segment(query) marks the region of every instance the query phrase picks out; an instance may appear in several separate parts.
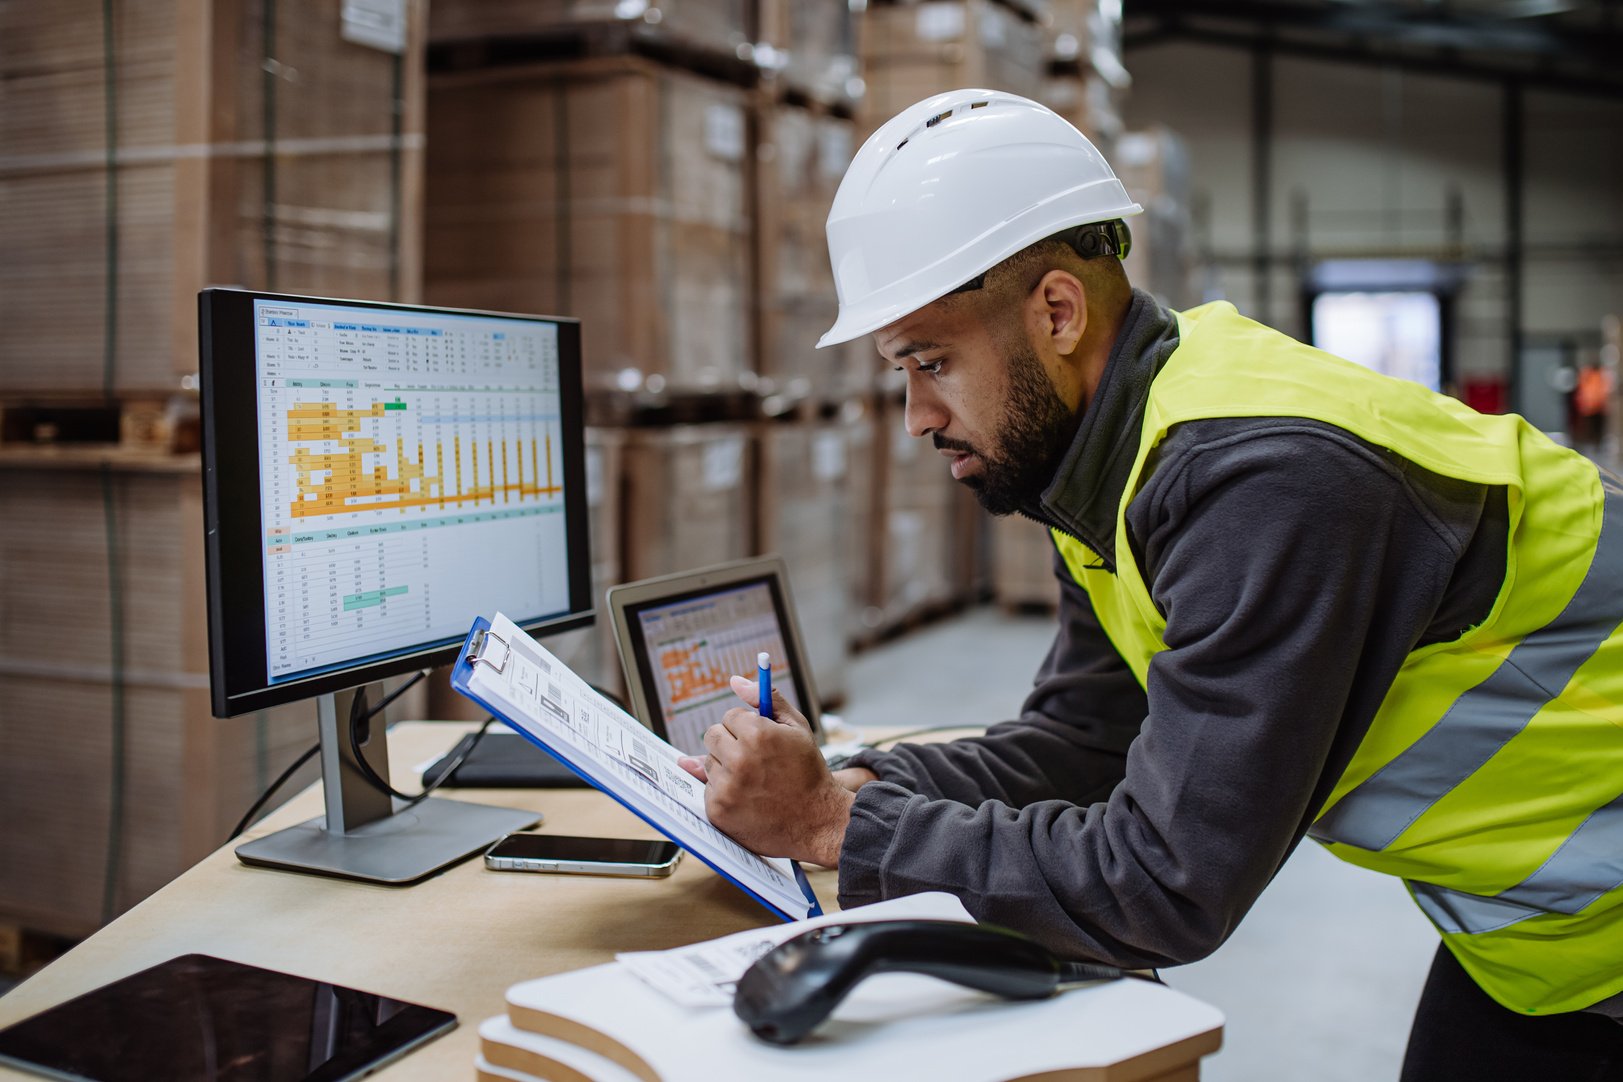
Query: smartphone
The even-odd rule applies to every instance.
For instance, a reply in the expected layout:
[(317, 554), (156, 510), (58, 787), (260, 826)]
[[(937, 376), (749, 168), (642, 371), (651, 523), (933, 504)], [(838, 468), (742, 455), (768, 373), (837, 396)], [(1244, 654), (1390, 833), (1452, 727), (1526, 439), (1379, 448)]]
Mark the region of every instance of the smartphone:
[(662, 877), (671, 875), (683, 852), (676, 844), (667, 840), (642, 840), (569, 836), (519, 832), (506, 835), (485, 852), (485, 867), (496, 870), (644, 877)]

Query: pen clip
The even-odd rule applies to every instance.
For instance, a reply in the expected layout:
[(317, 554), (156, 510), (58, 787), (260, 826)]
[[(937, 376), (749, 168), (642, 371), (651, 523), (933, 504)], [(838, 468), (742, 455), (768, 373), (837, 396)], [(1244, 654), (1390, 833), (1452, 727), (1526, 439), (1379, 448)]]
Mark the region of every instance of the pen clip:
[[(511, 655), (511, 648), (507, 641), (482, 628), (474, 634), (467, 654), (470, 667), (475, 667), (480, 664), (486, 664), (499, 674), (504, 672), (507, 663)], [(484, 651), (491, 641), (501, 644), (502, 652), (499, 662), (485, 655)]]

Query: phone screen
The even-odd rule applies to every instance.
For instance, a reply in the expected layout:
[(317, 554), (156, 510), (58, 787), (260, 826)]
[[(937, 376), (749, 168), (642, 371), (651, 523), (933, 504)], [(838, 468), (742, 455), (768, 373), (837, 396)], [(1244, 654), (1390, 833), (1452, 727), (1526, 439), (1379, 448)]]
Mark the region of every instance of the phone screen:
[(489, 851), (489, 856), (496, 857), (659, 866), (669, 863), (676, 855), (679, 847), (667, 840), (640, 840), (519, 833), (507, 836)]

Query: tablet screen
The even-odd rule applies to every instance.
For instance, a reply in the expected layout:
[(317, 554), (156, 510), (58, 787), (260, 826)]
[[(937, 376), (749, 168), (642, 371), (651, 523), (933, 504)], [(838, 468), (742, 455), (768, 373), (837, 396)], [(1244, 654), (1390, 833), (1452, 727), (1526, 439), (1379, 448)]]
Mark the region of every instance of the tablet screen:
[(732, 674), (754, 679), (759, 651), (771, 655), (773, 685), (794, 708), (805, 711), (786, 644), (778, 600), (774, 594), (775, 580), (765, 577), (690, 593), (674, 599), (632, 607), (629, 613), (647, 687), (649, 706), (663, 723), (665, 739), (687, 754), (704, 754), (703, 734), (729, 710), (742, 704), (727, 683)]
[(92, 991), (0, 1031), (0, 1063), (56, 1078), (91, 1079), (101, 1082), (203, 1082), (337, 1082), (358, 1078), (455, 1026), (454, 1014), (336, 985), (197, 954), (178, 957)]

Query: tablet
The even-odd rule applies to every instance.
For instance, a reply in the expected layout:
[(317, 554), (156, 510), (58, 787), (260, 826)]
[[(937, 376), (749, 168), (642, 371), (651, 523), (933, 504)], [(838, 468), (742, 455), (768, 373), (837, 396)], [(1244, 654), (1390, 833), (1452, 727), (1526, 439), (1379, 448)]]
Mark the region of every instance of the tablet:
[(660, 736), (686, 754), (704, 755), (703, 733), (741, 702), (729, 687), (729, 676), (755, 677), (759, 651), (771, 655), (773, 687), (807, 718), (820, 745), (823, 741), (816, 691), (805, 656), (784, 562), (776, 556), (767, 556), (616, 586), (607, 592), (607, 606), (624, 667), (631, 713)]
[(362, 1077), (457, 1025), (454, 1014), (346, 987), (194, 953), (175, 958), (106, 985), (0, 1030), (0, 1063), (51, 1078), (103, 1082), (341, 1082)]

